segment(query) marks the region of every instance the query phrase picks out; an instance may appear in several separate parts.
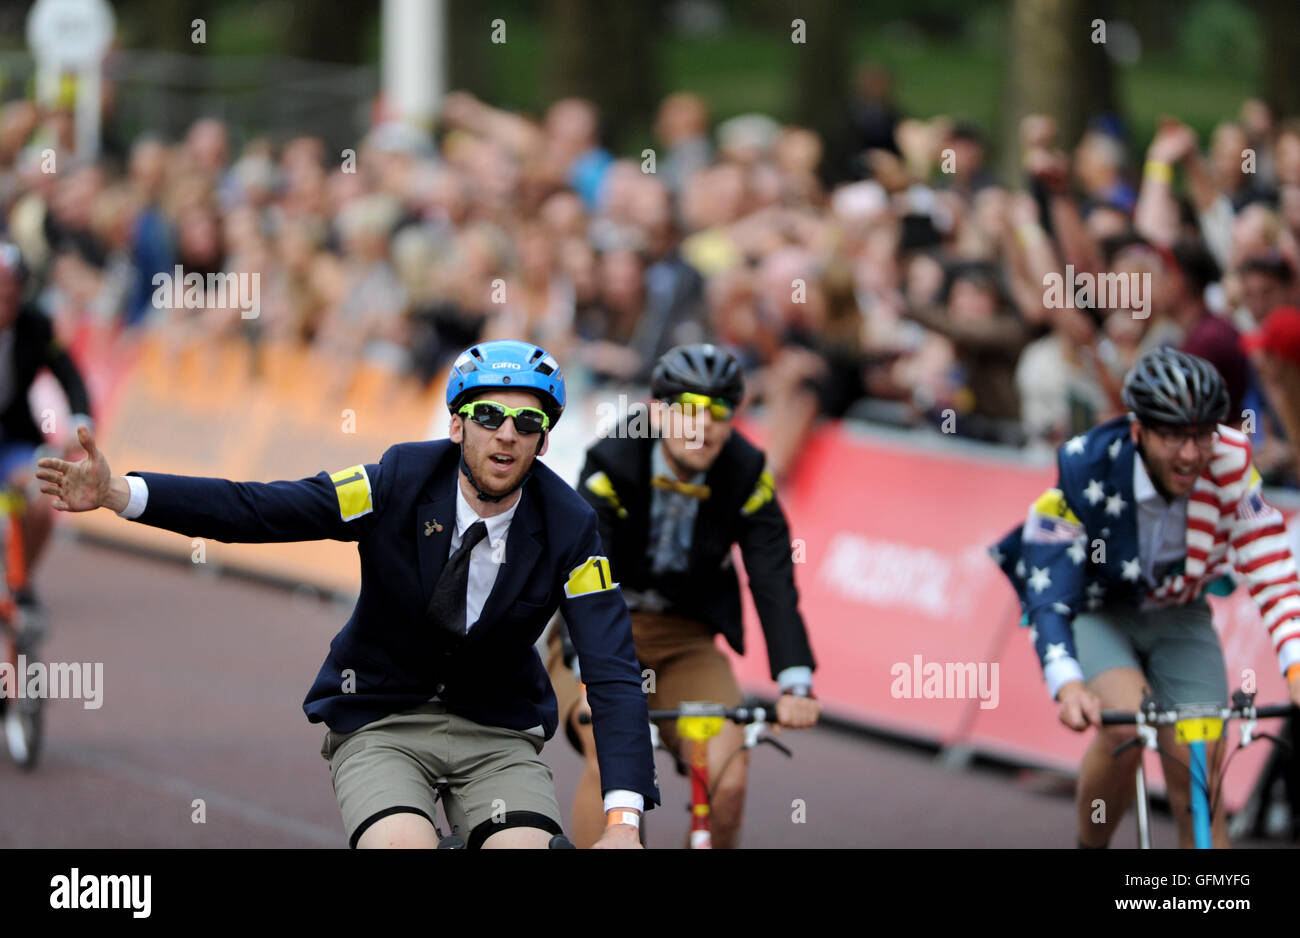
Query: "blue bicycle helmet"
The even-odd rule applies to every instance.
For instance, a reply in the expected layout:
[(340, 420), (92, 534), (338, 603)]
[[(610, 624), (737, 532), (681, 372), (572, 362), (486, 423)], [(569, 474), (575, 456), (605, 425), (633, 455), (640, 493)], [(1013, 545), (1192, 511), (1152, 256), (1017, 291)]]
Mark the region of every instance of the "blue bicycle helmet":
[(446, 402), (453, 416), (470, 396), (484, 390), (499, 389), (525, 390), (538, 394), (544, 412), (549, 416), (552, 430), (558, 422), (566, 404), (565, 382), (559, 365), (555, 358), (539, 346), (517, 340), (501, 340), (477, 344), (464, 351), (452, 365), (446, 393)]
[[(499, 389), (522, 390), (534, 393), (540, 398), (541, 408), (550, 418), (550, 429), (554, 428), (563, 412), (566, 401), (565, 381), (557, 361), (545, 350), (533, 344), (514, 340), (499, 340), (475, 345), (463, 352), (453, 363), (446, 392), (446, 401), (451, 414), (455, 415), (468, 398), (482, 391)], [(466, 460), (462, 441), (460, 468), (482, 501), (499, 502), (521, 487), (531, 475), (531, 469), (507, 492), (496, 494), (487, 493), (475, 478)], [(547, 434), (538, 434), (537, 452), (540, 452)]]

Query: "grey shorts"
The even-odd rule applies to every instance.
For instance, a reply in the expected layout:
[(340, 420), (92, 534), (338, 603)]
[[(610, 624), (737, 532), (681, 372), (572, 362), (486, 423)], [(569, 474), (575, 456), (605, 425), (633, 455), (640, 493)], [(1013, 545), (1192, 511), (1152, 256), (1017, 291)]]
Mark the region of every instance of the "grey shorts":
[(1115, 668), (1133, 668), (1143, 673), (1154, 696), (1165, 706), (1199, 703), (1227, 704), (1228, 690), (1224, 658), (1208, 604), (1203, 600), (1188, 604), (1141, 611), (1131, 607), (1108, 607), (1096, 612), (1079, 613), (1072, 622), (1076, 649), (1086, 683), (1104, 671)]
[(462, 837), (470, 848), (477, 848), (492, 834), (511, 827), (536, 827), (557, 835), (562, 832), (552, 773), (540, 756), (543, 738), (507, 728), (482, 725), (448, 712), (442, 704), (429, 703), (410, 711), (384, 717), (348, 734), (327, 731), (320, 754), (329, 761), (333, 785), (351, 847), (371, 824), (394, 813), (416, 813), (436, 824), (435, 780), (445, 778), (450, 788), (444, 807), (452, 832)]

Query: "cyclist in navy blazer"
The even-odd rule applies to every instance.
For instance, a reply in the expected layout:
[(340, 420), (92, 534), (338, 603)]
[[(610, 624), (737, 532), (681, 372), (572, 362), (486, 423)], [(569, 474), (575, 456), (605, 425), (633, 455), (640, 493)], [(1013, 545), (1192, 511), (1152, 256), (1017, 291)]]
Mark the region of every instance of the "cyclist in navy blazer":
[[(328, 724), (332, 742), (346, 744), (348, 735), (424, 708), (515, 734), (549, 740), (558, 725), (556, 699), (534, 644), (558, 606), (562, 611), (577, 649), (591, 704), (607, 808), (619, 812), (607, 846), (635, 845), (637, 814), (659, 801), (645, 703), (625, 602), (604, 558), (593, 508), (538, 459), (565, 404), (563, 378), (552, 356), (521, 341), (477, 345), (456, 359), (446, 397), (454, 417), (451, 439), (393, 445), (378, 461), (295, 481), (243, 482), (142, 472), (113, 477), (88, 430), (79, 435), (89, 457), (76, 464), (44, 459), (37, 474), (59, 510), (89, 510), (103, 505), (145, 524), (231, 543), (328, 539), (357, 541), (363, 581), (355, 609), (331, 648), (303, 705), (309, 720)], [(475, 538), (467, 550), (468, 606), (455, 627), (444, 626), (446, 593), (433, 594), (465, 534)], [(368, 786), (352, 799), (381, 817), (353, 819), (336, 775), (336, 790), (354, 846), (364, 829), (407, 806), (412, 815), (428, 814), (422, 804), (383, 804)], [(533, 807), (514, 825), (558, 833), (558, 811), (546, 825), (547, 808)], [(509, 525), (498, 537), (478, 543), (464, 519)], [(481, 551), (494, 550), (495, 567), (478, 563)], [(518, 492), (512, 508), (490, 510)], [(472, 617), (477, 590), (482, 612)]]

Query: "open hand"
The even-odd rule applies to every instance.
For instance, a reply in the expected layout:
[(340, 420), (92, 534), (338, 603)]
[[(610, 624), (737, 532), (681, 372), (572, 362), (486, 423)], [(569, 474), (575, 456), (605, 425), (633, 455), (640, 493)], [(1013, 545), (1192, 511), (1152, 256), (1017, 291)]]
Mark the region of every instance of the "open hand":
[(87, 457), (74, 463), (54, 456), (39, 459), (36, 476), (41, 482), (41, 492), (54, 497), (53, 506), (56, 510), (78, 512), (92, 510), (108, 504), (118, 510), (126, 506), (125, 480), (118, 480), (121, 485), (113, 486), (113, 477), (105, 457), (97, 448), (90, 430), (85, 425), (78, 427), (77, 438)]

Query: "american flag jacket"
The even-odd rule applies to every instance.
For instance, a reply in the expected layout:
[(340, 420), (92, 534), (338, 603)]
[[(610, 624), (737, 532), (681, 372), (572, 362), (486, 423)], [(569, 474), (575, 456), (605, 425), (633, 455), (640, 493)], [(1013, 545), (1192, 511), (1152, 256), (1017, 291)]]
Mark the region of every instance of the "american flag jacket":
[(1240, 432), (1220, 425), (1211, 462), (1191, 491), (1187, 510), (1186, 557), (1151, 590), (1142, 580), (1133, 479), (1137, 448), (1130, 435), (1129, 417), (1122, 415), (1062, 444), (1058, 452), (1058, 483), (1033, 502), (1027, 520), (989, 550), (1016, 590), (1052, 698), (1068, 680), (1083, 680), (1073, 641), (1072, 620), (1076, 614), (1117, 604), (1187, 605), (1208, 591), (1231, 592), (1230, 574), (1249, 589), (1270, 635), (1283, 672), (1300, 661), (1300, 584), (1281, 513), (1262, 499), (1260, 474), (1253, 468), (1248, 438)]

